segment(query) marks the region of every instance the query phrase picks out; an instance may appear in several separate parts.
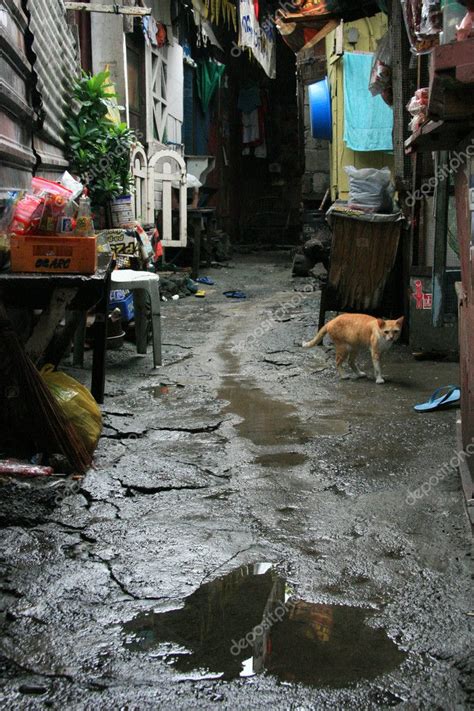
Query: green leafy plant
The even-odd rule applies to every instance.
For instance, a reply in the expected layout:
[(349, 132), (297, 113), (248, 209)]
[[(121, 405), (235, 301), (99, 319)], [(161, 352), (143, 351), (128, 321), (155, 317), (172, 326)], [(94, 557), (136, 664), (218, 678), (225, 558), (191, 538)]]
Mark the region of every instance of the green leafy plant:
[(138, 139), (125, 123), (116, 124), (108, 116), (112, 100), (117, 95), (110, 93), (110, 72), (102, 72), (93, 76), (84, 73), (74, 81), (71, 92), (71, 102), (65, 126), (66, 150), (71, 169), (88, 188), (93, 205), (104, 206), (113, 199), (130, 193), (133, 184), (130, 168), (131, 151)]

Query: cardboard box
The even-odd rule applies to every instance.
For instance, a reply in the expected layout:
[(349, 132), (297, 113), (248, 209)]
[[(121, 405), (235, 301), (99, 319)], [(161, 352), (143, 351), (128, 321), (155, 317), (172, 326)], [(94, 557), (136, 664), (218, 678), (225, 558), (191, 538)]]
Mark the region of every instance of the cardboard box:
[(13, 235), (11, 239), (11, 272), (78, 274), (93, 274), (97, 269), (97, 242), (96, 237), (87, 237), (56, 235), (48, 236), (26, 235)]

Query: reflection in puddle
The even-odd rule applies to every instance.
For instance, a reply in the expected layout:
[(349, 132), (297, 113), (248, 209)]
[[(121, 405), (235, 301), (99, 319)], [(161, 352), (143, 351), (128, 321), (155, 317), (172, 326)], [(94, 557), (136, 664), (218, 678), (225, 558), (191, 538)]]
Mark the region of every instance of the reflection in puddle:
[(156, 650), (153, 655), (169, 663), (180, 673), (194, 678), (213, 677), (229, 680), (266, 672), (286, 682), (299, 682), (312, 686), (344, 687), (360, 680), (371, 679), (396, 669), (406, 657), (381, 629), (373, 629), (365, 624), (370, 612), (357, 608), (309, 603), (292, 597), (288, 586), (269, 564), (256, 564), (237, 569), (228, 575), (203, 585), (185, 600), (184, 608), (161, 613), (143, 613), (124, 625), (125, 644), (131, 651), (146, 652)]
[(275, 453), (270, 453), (262, 455), (256, 458), (255, 463), (263, 467), (286, 468), (296, 467), (303, 464), (307, 461), (307, 457), (303, 454), (295, 452), (277, 452)]

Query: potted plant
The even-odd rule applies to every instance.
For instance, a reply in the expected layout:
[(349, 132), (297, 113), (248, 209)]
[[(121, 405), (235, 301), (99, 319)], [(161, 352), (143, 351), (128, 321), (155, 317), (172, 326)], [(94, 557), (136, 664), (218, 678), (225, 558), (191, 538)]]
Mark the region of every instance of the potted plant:
[(117, 96), (110, 91), (110, 73), (105, 71), (93, 76), (84, 73), (74, 80), (71, 93), (71, 106), (66, 123), (66, 151), (72, 171), (77, 174), (83, 184), (87, 186), (92, 204), (97, 208), (105, 208), (112, 223), (118, 214), (114, 207), (118, 205), (131, 208), (131, 191), (133, 183), (130, 165), (132, 148), (138, 142), (134, 133), (125, 123), (117, 123), (109, 117), (112, 101)]

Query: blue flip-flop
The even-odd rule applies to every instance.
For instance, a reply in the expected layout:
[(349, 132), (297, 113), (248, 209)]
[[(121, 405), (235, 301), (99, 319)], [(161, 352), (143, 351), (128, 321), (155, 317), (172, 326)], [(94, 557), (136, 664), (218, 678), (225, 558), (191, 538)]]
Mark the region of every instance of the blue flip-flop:
[(211, 278), (207, 277), (200, 277), (195, 280), (199, 283), (207, 285), (214, 285), (215, 283)]
[(248, 297), (247, 296), (244, 292), (240, 291), (227, 291), (222, 294), (228, 298), (239, 299), (245, 299)]
[(451, 386), (444, 386), (437, 389), (432, 395), (428, 402), (413, 406), (416, 412), (429, 412), (449, 406), (455, 405), (460, 402), (461, 392), (458, 387), (450, 385)]

